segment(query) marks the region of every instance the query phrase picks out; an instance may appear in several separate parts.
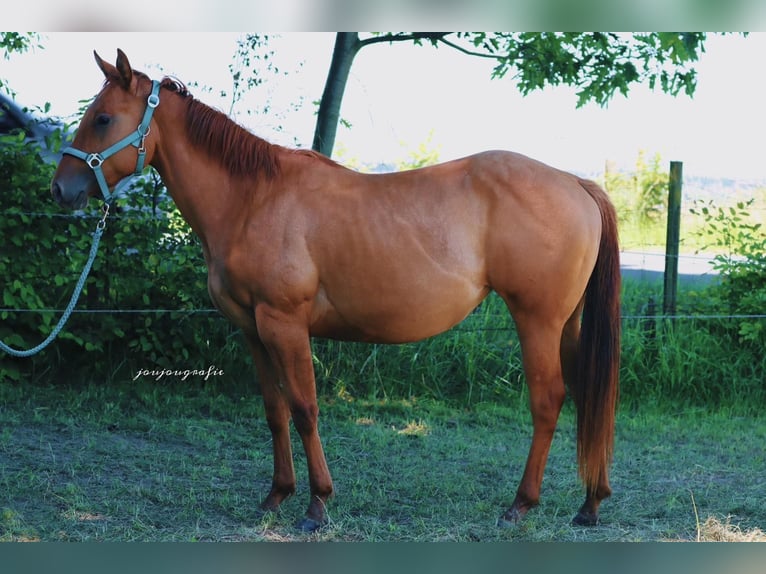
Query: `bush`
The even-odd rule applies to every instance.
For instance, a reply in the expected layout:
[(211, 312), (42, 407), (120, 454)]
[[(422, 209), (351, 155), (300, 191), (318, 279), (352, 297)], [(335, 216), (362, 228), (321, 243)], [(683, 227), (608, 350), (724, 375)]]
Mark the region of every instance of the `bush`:
[[(225, 319), (212, 312), (206, 286), (206, 269), (197, 238), (191, 233), (155, 173), (149, 170), (112, 209), (94, 265), (77, 308), (94, 312), (74, 314), (56, 342), (30, 360), (1, 355), (0, 366), (9, 378), (17, 380), (45, 372), (46, 376), (93, 377), (126, 376), (141, 368), (200, 368), (232, 358), (239, 369), (245, 366), (235, 332)], [(38, 158), (35, 145), (13, 135), (0, 140), (0, 181), (4, 181), (0, 223), (0, 234), (6, 239), (0, 248), (0, 272), (4, 280), (0, 338), (10, 345), (26, 349), (44, 340), (60, 317), (52, 311), (24, 312), (30, 310), (63, 309), (68, 303), (91, 246), (92, 236), (100, 213), (62, 212), (53, 202), (48, 191), (54, 168)]]
[(702, 216), (705, 224), (700, 234), (707, 239), (707, 247), (716, 248), (719, 252), (714, 259), (714, 268), (720, 273), (721, 281), (707, 292), (710, 305), (721, 312), (742, 316), (737, 322), (738, 333), (740, 342), (762, 346), (766, 341), (763, 315), (766, 308), (766, 236), (763, 232), (761, 224), (752, 220), (751, 211), (755, 200), (751, 199), (728, 207), (716, 206), (713, 201), (698, 202), (691, 213)]
[[(24, 134), (0, 136), (0, 179), (3, 183), (2, 208), (3, 213), (0, 219), (0, 235), (5, 239), (0, 245), (0, 274), (3, 278), (3, 307), (9, 309), (41, 309), (59, 305), (65, 296), (64, 283), (75, 284), (68, 278), (77, 263), (76, 252), (88, 250), (89, 244), (84, 232), (87, 218), (75, 217), (66, 220), (58, 218), (50, 210), (51, 196), (44, 191), (49, 187), (54, 168), (41, 160), (39, 145), (24, 140)], [(0, 339), (13, 346), (26, 347), (35, 344), (50, 332), (54, 324), (53, 313), (46, 312), (38, 314), (3, 311), (0, 317)], [(19, 364), (2, 357), (2, 366), (7, 376), (17, 379), (21, 376)]]

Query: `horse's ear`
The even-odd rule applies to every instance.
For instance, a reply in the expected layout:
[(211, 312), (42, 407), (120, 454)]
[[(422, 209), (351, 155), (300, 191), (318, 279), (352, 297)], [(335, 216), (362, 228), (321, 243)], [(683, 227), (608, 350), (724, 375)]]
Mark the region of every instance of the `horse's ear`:
[(116, 82), (126, 89), (130, 87), (133, 77), (132, 69), (126, 55), (118, 48), (117, 67), (105, 61), (94, 50), (94, 56), (96, 60), (97, 64), (104, 74), (107, 80)]
[(117, 49), (118, 54), (116, 66), (120, 74), (122, 85), (127, 89), (130, 87), (133, 79), (133, 71), (126, 55), (121, 49)]
[(111, 79), (120, 75), (115, 67), (102, 59), (94, 49), (94, 56), (97, 64), (101, 70), (104, 74), (107, 80)]

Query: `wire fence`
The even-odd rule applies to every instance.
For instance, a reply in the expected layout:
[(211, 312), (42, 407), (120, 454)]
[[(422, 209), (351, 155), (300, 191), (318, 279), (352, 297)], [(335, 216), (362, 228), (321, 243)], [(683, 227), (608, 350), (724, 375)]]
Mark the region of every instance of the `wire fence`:
[[(665, 270), (656, 264), (670, 257), (676, 257), (681, 265), (683, 261), (691, 262), (689, 267), (694, 269), (691, 276), (701, 278), (714, 278), (718, 273), (711, 267), (715, 257), (708, 254), (681, 254), (669, 256), (659, 251), (625, 250), (620, 254), (630, 256), (631, 260), (625, 268), (640, 274), (645, 273), (661, 274)], [(184, 317), (196, 315), (215, 315), (220, 313), (216, 308), (116, 308), (74, 309), (71, 314), (88, 315), (152, 315), (173, 314)], [(766, 319), (766, 314), (728, 314), (687, 312), (670, 314), (638, 313), (623, 313), (622, 321), (646, 319), (699, 320), (733, 320)], [(53, 308), (39, 308), (32, 309), (0, 307), (0, 316), (7, 313), (42, 314), (50, 313), (59, 314), (63, 313), (65, 309)], [(1, 213), (17, 215), (74, 218), (80, 217), (98, 219), (99, 214), (62, 214), (13, 211)], [(135, 219), (146, 218), (145, 214), (128, 214), (115, 215), (115, 219)], [(462, 330), (501, 330), (507, 327), (489, 327), (473, 328), (463, 327)], [(39, 281), (45, 281), (46, 277), (40, 274)], [(505, 316), (497, 316), (499, 322)], [(635, 281), (643, 281), (640, 277)]]
[[(647, 319), (652, 320), (733, 320), (766, 319), (766, 314), (725, 314), (705, 313), (699, 314), (693, 313), (655, 314), (621, 314), (622, 321)], [(196, 315), (220, 315), (219, 311), (213, 308), (193, 309), (157, 309), (146, 308), (142, 309), (75, 309), (71, 314), (90, 315), (119, 315), (123, 314), (144, 315), (151, 315), (172, 314), (185, 317)], [(39, 308), (34, 309), (0, 308), (0, 314), (7, 313), (27, 313), (32, 314), (63, 313), (64, 309)], [(466, 328), (462, 330), (502, 330), (507, 327), (478, 327), (476, 328)], [(507, 319), (507, 315), (484, 316), (488, 320), (496, 319), (498, 322)]]
[[(642, 281), (640, 273), (662, 274), (665, 268), (657, 263), (663, 263), (669, 257), (677, 257), (680, 266), (692, 270), (687, 276), (712, 279), (718, 275), (713, 266), (716, 256), (704, 253), (669, 255), (660, 251), (628, 249), (620, 253), (630, 259), (624, 268), (639, 274), (637, 281)], [(155, 315), (172, 314), (178, 317), (188, 317), (196, 315), (218, 315), (219, 311), (211, 307), (190, 309), (186, 308), (114, 308), (76, 309), (71, 313), (79, 315)], [(748, 314), (735, 314), (680, 312), (669, 314), (625, 312), (622, 316), (622, 321), (667, 319), (674, 320), (759, 320), (766, 319), (766, 313)], [(97, 210), (92, 213), (80, 212), (69, 213), (11, 210), (0, 211), (0, 217), (19, 217), (82, 220), (98, 219), (102, 216)], [(62, 314), (65, 309), (51, 308), (41, 308), (29, 309), (4, 307), (0, 309), (0, 314), (4, 319), (9, 313), (35, 314)], [(126, 210), (109, 217), (115, 222), (147, 219), (147, 213), (140, 210)], [(508, 326), (488, 327), (474, 327), (462, 325), (457, 328), (465, 331), (482, 330), (504, 330)], [(500, 322), (508, 317), (499, 315), (495, 317)], [(44, 281), (48, 278), (41, 274), (39, 280)], [(754, 207), (755, 211), (764, 211), (763, 208)], [(731, 259), (739, 259), (735, 254)], [(155, 220), (157, 215), (149, 216)]]

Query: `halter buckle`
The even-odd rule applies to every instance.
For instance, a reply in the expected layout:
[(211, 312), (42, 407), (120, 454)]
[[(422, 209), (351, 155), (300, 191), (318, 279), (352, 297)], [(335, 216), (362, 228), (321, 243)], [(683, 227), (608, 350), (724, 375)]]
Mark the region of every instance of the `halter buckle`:
[(90, 168), (94, 170), (102, 165), (105, 161), (103, 157), (98, 153), (91, 153), (84, 159)]

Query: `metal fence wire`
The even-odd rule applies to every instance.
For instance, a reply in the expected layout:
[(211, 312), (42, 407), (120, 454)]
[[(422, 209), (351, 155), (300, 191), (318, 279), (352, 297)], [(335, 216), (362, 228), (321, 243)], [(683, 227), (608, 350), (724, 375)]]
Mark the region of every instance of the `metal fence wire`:
[[(661, 319), (680, 320), (759, 320), (766, 319), (766, 313), (749, 314), (697, 313), (690, 311), (683, 311), (667, 314), (647, 312), (646, 306), (638, 312), (623, 312), (622, 321)], [(214, 315), (219, 313), (215, 308), (189, 308), (118, 308), (74, 309), (70, 313), (80, 315), (123, 315), (127, 314), (150, 315), (175, 314), (176, 317), (190, 317), (196, 315)], [(630, 267), (634, 273), (663, 274), (657, 266), (658, 260), (664, 262), (668, 255), (659, 251), (631, 250), (622, 251), (621, 256), (630, 256), (632, 263)], [(90, 213), (76, 212), (72, 213), (12, 210), (0, 211), (1, 217), (55, 218), (78, 220), (98, 220), (101, 216), (98, 212)], [(701, 254), (674, 254), (669, 257), (678, 257), (679, 265), (684, 266), (684, 262), (690, 267), (698, 268), (707, 266), (707, 270), (701, 273), (697, 272), (696, 276), (713, 278), (717, 276), (710, 266), (712, 256)], [(37, 314), (62, 314), (66, 309), (51, 308), (21, 309), (23, 308), (0, 308), (0, 319), (6, 320), (10, 313)], [(464, 331), (487, 331), (504, 330), (509, 327), (502, 322), (510, 320), (507, 315), (497, 315), (498, 327), (472, 326), (468, 320), (455, 328)], [(127, 211), (110, 216), (111, 220), (127, 222), (146, 219), (146, 213)], [(656, 263), (654, 268), (648, 269), (642, 267), (652, 260)], [(38, 279), (44, 283), (48, 278), (41, 274)], [(661, 283), (660, 277), (656, 282)]]

